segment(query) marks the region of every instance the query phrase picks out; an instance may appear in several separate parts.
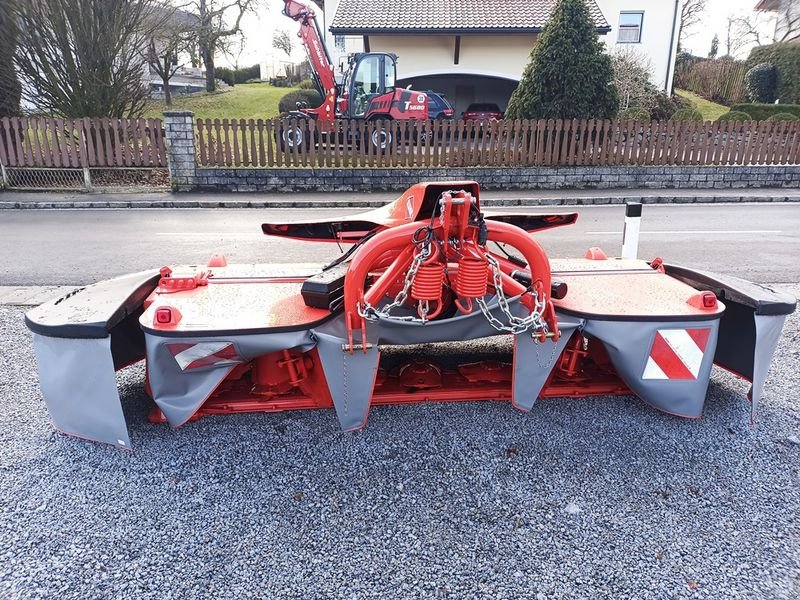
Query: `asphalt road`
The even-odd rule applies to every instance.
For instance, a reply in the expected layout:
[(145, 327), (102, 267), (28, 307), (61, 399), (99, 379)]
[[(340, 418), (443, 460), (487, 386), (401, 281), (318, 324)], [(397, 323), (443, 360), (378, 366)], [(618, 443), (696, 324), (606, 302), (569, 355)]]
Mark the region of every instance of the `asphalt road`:
[[(324, 262), (339, 254), (335, 244), (316, 244), (264, 237), (260, 232), (259, 223), (357, 213), (360, 209), (147, 209), (101, 210), (5, 210), (0, 217), (0, 285), (81, 285), (129, 272), (173, 264), (203, 262), (214, 252), (224, 252), (230, 262)], [(647, 258), (658, 256), (672, 262), (738, 276), (760, 282), (787, 283), (800, 281), (800, 204), (730, 205), (649, 205), (644, 208), (640, 256)], [(624, 211), (622, 206), (576, 207), (580, 215), (577, 225), (539, 234), (538, 238), (553, 257), (581, 256), (589, 246), (601, 246), (610, 256), (619, 253)], [(563, 212), (569, 209), (535, 207), (528, 212)], [(511, 212), (527, 210), (515, 207)]]

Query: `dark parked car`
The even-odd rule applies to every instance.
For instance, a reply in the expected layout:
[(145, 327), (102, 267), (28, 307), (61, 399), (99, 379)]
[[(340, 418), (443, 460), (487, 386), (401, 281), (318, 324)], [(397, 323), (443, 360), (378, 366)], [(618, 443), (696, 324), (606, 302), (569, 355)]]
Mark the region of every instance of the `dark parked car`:
[(468, 106), (466, 110), (462, 114), (462, 118), (465, 120), (480, 120), (503, 119), (504, 114), (497, 104), (491, 103), (473, 103)]
[(426, 93), (429, 99), (429, 119), (451, 119), (455, 116), (455, 111), (446, 99), (444, 95), (439, 93), (428, 90)]

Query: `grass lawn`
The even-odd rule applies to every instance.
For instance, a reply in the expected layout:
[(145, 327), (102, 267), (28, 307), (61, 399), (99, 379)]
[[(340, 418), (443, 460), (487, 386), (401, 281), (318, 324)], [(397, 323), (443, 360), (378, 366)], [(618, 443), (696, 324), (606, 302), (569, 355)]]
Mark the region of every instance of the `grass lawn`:
[(729, 108), (723, 105), (712, 102), (693, 93), (685, 90), (676, 89), (674, 93), (688, 100), (693, 104), (695, 109), (701, 113), (704, 119), (713, 121), (723, 114), (729, 112)]
[[(196, 118), (226, 118), (230, 119), (269, 118), (278, 116), (278, 103), (281, 97), (297, 88), (274, 87), (264, 83), (240, 84), (230, 89), (209, 94), (205, 92), (188, 96), (174, 96), (171, 109), (184, 109), (193, 111)], [(166, 107), (162, 100), (149, 100), (143, 116), (150, 118), (161, 117)]]

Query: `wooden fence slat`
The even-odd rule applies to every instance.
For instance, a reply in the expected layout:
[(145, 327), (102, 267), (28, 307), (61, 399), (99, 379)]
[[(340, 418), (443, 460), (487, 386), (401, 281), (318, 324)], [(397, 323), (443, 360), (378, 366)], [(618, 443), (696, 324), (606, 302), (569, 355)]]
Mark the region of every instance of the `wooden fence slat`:
[(33, 166), (42, 166), (44, 163), (44, 155), (41, 144), (41, 133), (38, 127), (38, 120), (36, 117), (28, 118), (27, 133), (28, 137), (31, 138), (30, 144), (32, 151)]
[(139, 120), (130, 120), (125, 122), (125, 128), (130, 131), (131, 153), (131, 164), (138, 167), (141, 163), (139, 143), (140, 133), (138, 128), (139, 124)]
[(787, 164), (791, 164), (791, 157), (796, 139), (797, 127), (797, 121), (792, 121), (787, 124), (787, 132), (784, 146), (781, 152), (781, 160), (780, 164), (786, 165)]
[(274, 119), (268, 119), (262, 122), (264, 126), (262, 136), (260, 139), (261, 148), (263, 152), (264, 141), (266, 141), (266, 152), (265, 157), (266, 161), (265, 166), (276, 166), (277, 162), (275, 156), (276, 152), (275, 147), (276, 134), (275, 123)]
[(722, 159), (722, 152), (725, 147), (725, 139), (727, 135), (729, 121), (722, 121), (717, 128), (717, 133), (714, 137), (714, 151), (712, 152), (711, 159), (708, 164), (718, 165)]
[[(233, 166), (238, 167), (242, 166), (241, 157), (238, 140), (239, 138), (239, 134), (238, 119), (232, 119), (229, 124), (230, 133), (230, 137), (232, 141), (231, 146), (232, 154), (231, 158)], [(226, 137), (226, 143), (227, 141), (227, 135)]]
[(145, 121), (145, 132), (148, 143), (148, 152), (147, 156), (148, 166), (158, 166), (158, 156), (156, 132), (156, 128), (160, 126), (160, 125), (157, 119), (150, 118)]

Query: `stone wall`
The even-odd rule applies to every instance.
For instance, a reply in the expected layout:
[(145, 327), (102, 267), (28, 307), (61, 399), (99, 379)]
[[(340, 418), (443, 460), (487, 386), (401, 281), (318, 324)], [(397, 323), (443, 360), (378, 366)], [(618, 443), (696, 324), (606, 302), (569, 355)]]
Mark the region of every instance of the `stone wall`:
[(418, 169), (408, 168), (311, 169), (307, 168), (268, 169), (197, 168), (191, 181), (181, 178), (179, 185), (202, 191), (268, 192), (283, 191), (400, 191), (419, 181), (476, 180), (487, 190), (582, 189), (647, 188), (652, 189), (718, 189), (772, 187), (800, 187), (800, 166), (741, 166), (719, 167), (714, 166), (650, 167), (597, 167), (537, 167)]

